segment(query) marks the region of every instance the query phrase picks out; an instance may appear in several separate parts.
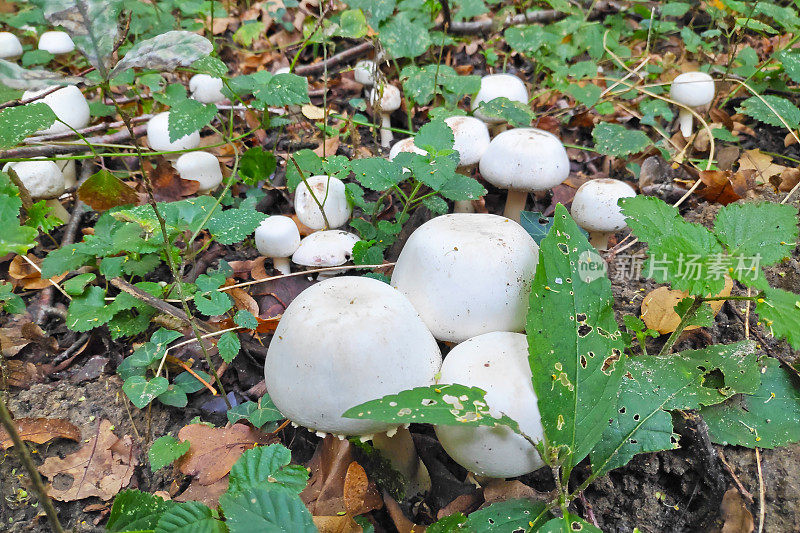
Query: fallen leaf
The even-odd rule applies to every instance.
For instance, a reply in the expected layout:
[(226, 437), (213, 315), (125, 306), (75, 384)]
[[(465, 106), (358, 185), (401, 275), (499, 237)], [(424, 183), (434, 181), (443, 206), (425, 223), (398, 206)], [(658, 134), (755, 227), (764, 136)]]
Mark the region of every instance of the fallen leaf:
[(100, 423), (97, 433), (76, 452), (62, 459), (58, 457), (48, 457), (39, 468), (40, 473), (51, 480), (50, 496), (59, 501), (73, 501), (90, 497), (98, 497), (105, 501), (110, 500), (123, 488), (129, 484), (138, 461), (133, 453), (133, 444), (129, 435), (119, 438), (112, 432), (112, 423), (104, 418)]
[(212, 483), (207, 485), (202, 484), (195, 477), (191, 482), (184, 492), (174, 498), (174, 500), (180, 502), (195, 501), (199, 501), (213, 509), (218, 507), (218, 501), (220, 496), (227, 490), (229, 482), (227, 475)]
[(29, 362), (17, 360), (5, 360), (5, 381), (8, 386), (25, 389), (36, 383), (42, 382), (47, 374), (44, 370)]
[[(674, 307), (683, 299), (689, 297), (689, 293), (672, 289), (662, 286), (652, 291), (645, 296), (641, 306), (641, 318), (649, 329), (655, 330), (662, 334), (674, 332), (682, 318), (675, 312)], [(733, 285), (731, 278), (726, 276), (724, 289), (716, 296), (722, 297), (730, 295)], [(715, 317), (724, 303), (723, 300), (709, 302)], [(696, 329), (700, 326), (693, 325), (685, 328), (686, 331)]]
[(778, 175), (787, 168), (772, 162), (773, 158), (757, 149), (744, 150), (744, 152), (739, 160), (739, 170), (754, 170), (756, 173), (755, 179), (757, 184), (768, 183), (770, 177)]
[(153, 186), (153, 195), (157, 201), (176, 201), (184, 197), (193, 195), (199, 190), (199, 182), (192, 180), (185, 180), (179, 177), (178, 173), (167, 160), (160, 156), (157, 159), (157, 165), (154, 170), (151, 164), (145, 160), (144, 167), (145, 171), (149, 173)]
[(540, 492), (529, 486), (517, 480), (508, 481), (503, 479), (493, 479), (486, 484), (483, 489), (484, 505), (510, 500), (521, 499), (525, 499), (545, 502), (550, 500), (550, 494)]
[(336, 150), (337, 151), (340, 144), (340, 140), (338, 136), (326, 138), (322, 144), (313, 150), (315, 154), (321, 157), (329, 157), (336, 154)]
[(365, 470), (359, 463), (353, 461), (348, 467), (345, 477), (343, 489), (343, 496), (346, 510), (349, 514), (354, 516), (363, 514), (383, 507), (383, 501), (374, 483), (369, 480)]
[(244, 290), (240, 288), (235, 288), (230, 290), (226, 291), (231, 297), (237, 310), (245, 310), (250, 312), (254, 316), (259, 316), (259, 308), (258, 304), (254, 298)]
[(779, 181), (778, 190), (784, 192), (788, 192), (792, 190), (797, 184), (800, 180), (800, 168), (788, 168), (782, 172), (779, 177)]
[(329, 434), (321, 441), (308, 465), (311, 471), (311, 477), (306, 487), (299, 495), (312, 514), (321, 516), (334, 515), (345, 511), (344, 492), (345, 479), (349, 465), (353, 462), (351, 445), (349, 441), (339, 439)]
[(192, 424), (182, 427), (178, 434), (179, 440), (191, 442), (189, 450), (178, 462), (178, 467), (182, 473), (196, 477), (200, 484), (209, 485), (218, 481), (228, 474), (233, 465), (243, 452), (259, 444), (268, 444), (270, 440), (261, 432), (246, 425), (237, 423), (230, 427), (220, 428), (211, 427), (204, 424)]
[(322, 120), (325, 116), (325, 109), (316, 106), (312, 104), (306, 104), (301, 107), (301, 111), (304, 116), (309, 119), (314, 120)]
[(697, 191), (699, 195), (709, 201), (727, 205), (745, 197), (747, 191), (752, 190), (755, 186), (754, 176), (756, 174), (754, 170), (745, 169), (737, 172), (717, 170), (719, 171), (699, 171), (699, 177), (701, 181), (705, 186)]
[[(45, 288), (51, 286), (50, 280), (41, 278), (40, 271), (38, 270), (21, 256), (16, 255), (9, 264), (9, 268), (8, 273), (10, 277), (17, 281), (16, 285), (20, 286), (26, 290), (36, 290)], [(38, 266), (42, 261), (31, 254), (27, 254), (28, 259)], [(50, 279), (56, 283), (60, 282), (66, 275), (66, 273), (54, 277)]]
[(724, 494), (721, 505), (721, 515), (724, 522), (721, 533), (751, 533), (754, 529), (754, 520), (752, 515), (746, 506), (740, 494), (735, 488), (731, 488)]
[(313, 521), (319, 533), (361, 533), (363, 530), (353, 519), (350, 515), (343, 515), (339, 516), (313, 516)]
[(105, 211), (114, 207), (138, 203), (139, 199), (138, 195), (135, 190), (107, 170), (101, 169), (81, 184), (77, 191), (78, 198), (96, 211)]
[[(78, 428), (67, 420), (59, 419), (37, 418), (22, 418), (14, 420), (17, 432), (22, 440), (38, 444), (42, 444), (56, 438), (62, 438), (75, 441), (79, 441), (81, 436)], [(4, 428), (0, 427), (0, 449), (7, 449), (13, 447), (13, 442)]]

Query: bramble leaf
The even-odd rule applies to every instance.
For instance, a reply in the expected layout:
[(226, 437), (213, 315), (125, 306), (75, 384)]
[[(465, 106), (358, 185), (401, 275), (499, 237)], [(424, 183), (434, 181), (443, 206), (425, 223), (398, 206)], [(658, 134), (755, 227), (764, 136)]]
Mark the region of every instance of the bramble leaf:
[(749, 116), (769, 125), (780, 127), (785, 127), (779, 116), (783, 118), (791, 129), (796, 129), (800, 124), (800, 110), (790, 101), (784, 98), (772, 95), (761, 95), (759, 96), (753, 96), (743, 101), (737, 111)]
[(135, 190), (121, 180), (105, 169), (101, 169), (82, 183), (77, 192), (79, 199), (97, 211), (105, 211), (112, 208), (130, 204), (136, 204), (139, 198)]
[(311, 514), (297, 495), (285, 490), (270, 490), (262, 487), (245, 490), (234, 494), (226, 493), (220, 497), (220, 505), (226, 517), (226, 523), (231, 533), (251, 533), (255, 531), (291, 531), (295, 533), (316, 533), (317, 529), (314, 525)]
[(139, 531), (154, 530), (160, 517), (177, 503), (173, 501), (166, 501), (155, 495), (137, 490), (126, 490), (119, 493), (115, 498), (106, 527), (107, 533), (118, 533), (130, 531)]
[(739, 255), (749, 257), (759, 257), (761, 266), (771, 265), (791, 255), (798, 237), (798, 227), (797, 210), (789, 205), (766, 202), (760, 203), (730, 204), (721, 208), (716, 217), (714, 231), (719, 239), (728, 249), (729, 255)]
[(235, 332), (229, 331), (220, 336), (217, 346), (220, 356), (226, 363), (230, 363), (238, 354), (241, 348), (241, 344), (237, 334)]
[(214, 517), (212, 510), (202, 503), (196, 501), (180, 502), (173, 506), (162, 515), (158, 521), (157, 526), (154, 533), (227, 533), (227, 529), (223, 523)]
[(0, 149), (6, 149), (17, 145), (25, 138), (40, 130), (48, 129), (58, 119), (49, 105), (40, 101), (21, 106), (7, 108), (0, 112)]
[(620, 157), (635, 153), (639, 153), (652, 144), (650, 138), (642, 131), (628, 129), (621, 125), (604, 122), (601, 122), (594, 127), (592, 134), (597, 151), (602, 154)]
[(756, 310), (761, 320), (774, 336), (780, 338), (785, 338), (794, 349), (800, 349), (800, 295), (777, 288), (765, 287), (764, 298), (758, 301)]
[(217, 113), (217, 107), (212, 104), (202, 104), (196, 100), (186, 98), (170, 109), (168, 116), (168, 129), (170, 142), (174, 142), (179, 139), (200, 130), (211, 122)]
[(377, 191), (383, 191), (392, 187), (402, 181), (403, 177), (403, 170), (401, 166), (384, 158), (372, 157), (368, 158), (355, 159), (351, 161), (350, 165), (357, 181), (366, 188)]
[(551, 515), (547, 510), (546, 503), (522, 499), (517, 499), (494, 503), (485, 508), (471, 513), (467, 516), (466, 525), (470, 532), (479, 533), (492, 533), (500, 531), (536, 531), (537, 527), (543, 524)]
[(483, 115), (504, 120), (514, 127), (530, 127), (531, 123), (535, 117), (535, 114), (526, 103), (510, 100), (504, 97), (483, 102), (478, 106), (477, 110)]
[(67, 85), (80, 83), (86, 80), (82, 78), (73, 76), (64, 76), (59, 73), (38, 69), (25, 69), (12, 62), (8, 61), (4, 59), (0, 59), (0, 84), (13, 89), (24, 90), (40, 90), (55, 85)]
[(402, 12), (380, 26), (378, 34), (380, 40), (389, 55), (394, 59), (407, 58), (412, 59), (426, 52), (431, 45), (431, 41), (428, 30), (420, 23), (411, 21), (406, 13)]
[(299, 465), (290, 465), (291, 455), (289, 449), (279, 444), (272, 444), (268, 446), (261, 446), (245, 451), (231, 468), (228, 492), (232, 494), (250, 489), (262, 487), (270, 489), (282, 489), (298, 494), (305, 488), (309, 477), (309, 470)]
[(154, 472), (170, 464), (188, 452), (190, 445), (189, 441), (180, 441), (174, 437), (169, 435), (164, 435), (155, 440), (148, 451), (148, 457), (151, 467), (151, 471)]
[(246, 420), (259, 429), (269, 422), (280, 420), (285, 418), (280, 412), (267, 395), (260, 397), (258, 402), (249, 401), (233, 407), (227, 411), (227, 418), (230, 423), (233, 424), (241, 420)]

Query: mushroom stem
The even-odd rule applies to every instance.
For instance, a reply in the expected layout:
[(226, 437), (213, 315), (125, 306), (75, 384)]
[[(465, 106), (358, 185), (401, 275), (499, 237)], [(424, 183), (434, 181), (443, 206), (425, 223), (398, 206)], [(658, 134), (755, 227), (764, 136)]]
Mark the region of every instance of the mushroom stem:
[(284, 275), (290, 274), (291, 270), (291, 265), (290, 261), (288, 257), (273, 257), (273, 265), (275, 269), (279, 272)]
[(415, 494), (425, 492), (431, 488), (431, 480), (427, 469), (417, 454), (411, 434), (407, 428), (401, 427), (391, 436), (386, 433), (376, 434), (373, 438), (373, 447), (389, 460), (393, 468), (402, 474), (408, 482), (407, 494)]
[(522, 190), (509, 189), (508, 192), (504, 212), (504, 216), (517, 222), (520, 222), (520, 213), (525, 207), (528, 195), (528, 191)]
[(688, 139), (692, 135), (693, 127), (693, 115), (689, 109), (681, 108), (679, 112), (679, 122), (680, 130), (684, 138)]
[(508, 128), (508, 124), (506, 121), (490, 125), (489, 130), (492, 137), (493, 137), (507, 130)]
[(604, 250), (608, 249), (608, 240), (611, 233), (607, 232), (593, 231), (589, 231), (590, 242), (596, 249), (600, 250)]
[(389, 148), (393, 140), (393, 134), (391, 130), (391, 121), (389, 113), (381, 113), (382, 120), (380, 133), (381, 141), (381, 146), (384, 148)]
[(454, 213), (474, 213), (475, 209), (473, 205), (471, 200), (459, 200), (454, 202)]

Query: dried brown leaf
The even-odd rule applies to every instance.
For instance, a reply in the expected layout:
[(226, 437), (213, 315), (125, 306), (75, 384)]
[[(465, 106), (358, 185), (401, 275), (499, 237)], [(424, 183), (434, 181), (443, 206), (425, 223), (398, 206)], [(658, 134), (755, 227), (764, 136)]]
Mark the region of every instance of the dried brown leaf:
[(174, 498), (177, 502), (200, 501), (212, 509), (218, 507), (218, 501), (221, 495), (227, 490), (229, 479), (227, 475), (208, 485), (201, 484), (195, 477), (184, 492)]
[[(670, 289), (666, 287), (659, 287), (646, 295), (642, 301), (641, 312), (641, 318), (649, 328), (664, 334), (674, 332), (680, 322), (681, 318), (673, 308), (683, 299), (689, 296), (687, 292)], [(730, 295), (733, 285), (732, 279), (726, 276), (724, 289), (716, 296), (721, 297)], [(724, 300), (709, 302), (715, 317), (722, 307)], [(686, 331), (696, 329), (700, 326), (693, 325), (685, 327)]]
[(149, 162), (145, 161), (144, 170), (149, 173), (153, 186), (153, 193), (156, 201), (176, 201), (184, 197), (193, 195), (199, 190), (199, 182), (192, 180), (185, 180), (179, 177), (178, 173), (167, 160), (160, 156), (157, 159), (157, 167), (153, 169)]
[(181, 441), (190, 441), (189, 451), (179, 460), (178, 467), (182, 473), (196, 477), (200, 484), (209, 485), (218, 481), (227, 475), (233, 465), (243, 452), (259, 444), (266, 444), (270, 441), (261, 432), (243, 424), (235, 424), (229, 427), (221, 428), (212, 427), (202, 424), (190, 424), (182, 428), (177, 435)]
[(360, 515), (382, 507), (383, 501), (374, 483), (370, 482), (364, 469), (360, 464), (354, 461), (348, 467), (345, 477), (343, 491), (343, 495), (346, 511), (352, 515)]
[(739, 493), (735, 488), (731, 488), (724, 494), (721, 505), (721, 513), (724, 524), (720, 533), (751, 533), (754, 529), (754, 520), (744, 501)]
[(353, 461), (351, 444), (347, 441), (328, 435), (322, 440), (308, 465), (311, 471), (311, 475), (308, 485), (299, 495), (313, 515), (335, 515), (346, 510), (344, 499), (344, 485), (348, 467)]
[(745, 150), (739, 161), (739, 170), (754, 170), (756, 173), (755, 179), (757, 184), (768, 183), (772, 176), (778, 175), (786, 169), (786, 167), (773, 163), (773, 157), (763, 153), (757, 149)]
[(709, 201), (727, 205), (745, 197), (747, 191), (751, 190), (755, 187), (755, 183), (754, 179), (755, 171), (751, 170), (740, 170), (737, 172), (718, 170), (720, 171), (699, 171), (699, 177), (701, 181), (705, 186), (697, 191), (699, 195)]
[[(19, 435), (22, 440), (38, 444), (42, 444), (56, 438), (63, 438), (75, 441), (79, 441), (81, 436), (78, 428), (67, 420), (59, 419), (37, 418), (21, 418), (14, 420), (14, 424)], [(0, 449), (7, 449), (13, 446), (13, 442), (4, 428), (0, 427)]]

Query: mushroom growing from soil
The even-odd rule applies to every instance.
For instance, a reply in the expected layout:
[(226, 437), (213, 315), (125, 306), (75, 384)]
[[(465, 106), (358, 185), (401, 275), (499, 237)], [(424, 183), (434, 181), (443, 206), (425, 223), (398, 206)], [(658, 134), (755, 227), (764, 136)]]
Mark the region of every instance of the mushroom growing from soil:
[(481, 158), (479, 166), (482, 177), (488, 182), (500, 188), (508, 189), (504, 215), (518, 222), (529, 192), (548, 190), (565, 181), (569, 175), (570, 163), (566, 150), (560, 140), (554, 134), (535, 128), (516, 128), (501, 133), (492, 140)]
[(189, 88), (192, 94), (192, 98), (202, 103), (209, 104), (215, 104), (223, 101), (227, 98), (222, 94), (223, 82), (221, 78), (215, 77), (205, 74), (196, 74), (189, 80)]
[[(701, 108), (710, 104), (713, 100), (715, 93), (715, 86), (713, 78), (707, 73), (695, 71), (681, 74), (672, 81), (670, 92), (670, 97), (675, 101), (691, 108)], [(680, 130), (684, 138), (688, 138), (692, 135), (693, 127), (693, 115), (691, 111), (681, 106), (679, 113), (679, 120)]]
[(75, 45), (70, 36), (66, 32), (60, 31), (46, 31), (40, 37), (38, 43), (38, 49), (47, 51), (55, 55), (71, 53), (75, 49)]
[[(56, 122), (46, 129), (36, 132), (42, 134), (64, 133), (73, 129), (77, 130), (88, 126), (90, 119), (90, 112), (88, 104), (82, 92), (75, 86), (66, 86), (49, 94), (38, 100), (48, 105), (61, 122)], [(51, 87), (37, 91), (26, 91), (23, 95), (23, 99), (28, 100), (33, 99), (52, 89)]]
[(0, 59), (11, 59), (16, 58), (22, 55), (23, 49), (20, 41), (13, 33), (7, 32), (0, 32)]
[(353, 73), (355, 81), (367, 87), (371, 87), (375, 85), (377, 78), (378, 66), (373, 60), (363, 60), (358, 62), (357, 62), (353, 68)]
[(65, 183), (63, 174), (57, 164), (52, 161), (42, 160), (33, 160), (11, 163), (7, 163), (3, 168), (4, 173), (9, 169), (14, 171), (34, 200), (56, 198), (64, 192), (65, 188)]
[[(171, 142), (168, 129), (169, 112), (162, 112), (154, 116), (148, 121), (147, 128), (147, 132), (148, 144), (153, 150), (161, 152), (166, 152), (186, 150), (197, 148), (200, 143), (200, 136), (199, 131), (194, 131), (179, 138)], [(177, 155), (172, 156), (177, 158)]]
[(218, 187), (222, 182), (223, 178), (218, 158), (214, 155), (210, 153), (201, 151), (194, 151), (196, 152), (186, 153), (177, 158), (174, 166), (180, 177), (185, 180), (197, 181), (199, 184), (198, 193), (204, 194), (212, 191)]
[(395, 142), (391, 147), (388, 158), (392, 162), (398, 154), (405, 152), (410, 152), (426, 156), (427, 152), (418, 147), (414, 143), (414, 137), (408, 137)]
[(263, 221), (255, 231), (255, 243), (260, 254), (273, 260), (274, 268), (282, 274), (289, 274), (291, 271), (289, 258), (296, 252), (301, 242), (298, 227), (290, 217), (279, 215), (274, 215)]
[(538, 259), (538, 246), (530, 235), (516, 222), (498, 215), (457, 213), (437, 217), (420, 226), (410, 235), (397, 260), (390, 283), (407, 296), (435, 337), (443, 341), (460, 342), (474, 336), (494, 331), (520, 331), (524, 328), (530, 290)]
[(296, 190), (294, 200), (295, 211), (300, 222), (313, 230), (332, 229), (340, 227), (348, 221), (352, 212), (352, 208), (347, 199), (345, 186), (343, 182), (337, 178), (325, 175), (317, 175), (308, 178), (300, 183)]
[(476, 117), (490, 125), (492, 134), (495, 135), (500, 133), (506, 129), (507, 123), (502, 119), (486, 115), (481, 112), (479, 108), (480, 104), (484, 102), (489, 102), (495, 99), (504, 97), (509, 100), (519, 102), (527, 105), (529, 97), (528, 91), (523, 81), (516, 76), (509, 74), (490, 74), (482, 77), (480, 89), (471, 102), (471, 109)]
[(591, 245), (600, 250), (607, 249), (609, 236), (627, 226), (626, 220), (618, 203), (619, 199), (637, 196), (635, 190), (625, 182), (613, 179), (602, 178), (591, 180), (581, 185), (576, 192), (571, 207), (571, 215), (578, 225), (589, 232)]
[(393, 139), (393, 134), (391, 130), (391, 121), (390, 114), (400, 108), (401, 104), (401, 95), (398, 88), (390, 84), (385, 84), (380, 87), (375, 87), (370, 91), (369, 98), (369, 102), (373, 109), (375, 114), (379, 113), (381, 117), (381, 131), (380, 129), (381, 145), (384, 148), (389, 148)]
[[(519, 423), (521, 431), (535, 441), (542, 440), (544, 435), (528, 362), (528, 343), (525, 334), (506, 332), (491, 332), (471, 338), (459, 344), (450, 351), (443, 363), (439, 381), (443, 383), (454, 383), (481, 388), (486, 391), (485, 400), (492, 413), (499, 416), (501, 412)], [(469, 471), (479, 475), (497, 478), (515, 477), (529, 473), (542, 467), (544, 463), (535, 447), (524, 438), (507, 427), (482, 427), (436, 426), (435, 430), (440, 443), (451, 458)]]
[[(485, 123), (477, 118), (465, 116), (453, 116), (445, 119), (445, 123), (450, 127), (454, 135), (454, 149), (459, 152), (460, 159), (458, 169), (463, 174), (470, 174), (482, 157), (490, 143), (489, 131)], [(470, 213), (475, 211), (471, 200), (455, 200), (454, 213)]]
[[(348, 232), (339, 230), (316, 231), (301, 240), (299, 246), (292, 256), (292, 262), (302, 266), (314, 268), (336, 267), (343, 265), (351, 259), (354, 245), (360, 240), (358, 236)], [(319, 273), (318, 278), (323, 279), (343, 272), (343, 270), (332, 270)]]

